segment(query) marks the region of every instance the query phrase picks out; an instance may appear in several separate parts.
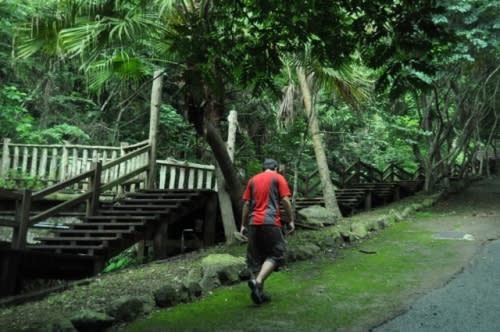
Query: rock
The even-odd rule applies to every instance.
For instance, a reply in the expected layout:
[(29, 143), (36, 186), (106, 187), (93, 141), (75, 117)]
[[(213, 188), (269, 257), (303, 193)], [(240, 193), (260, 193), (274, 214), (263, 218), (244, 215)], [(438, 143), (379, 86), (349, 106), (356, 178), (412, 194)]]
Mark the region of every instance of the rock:
[(402, 213), (401, 214), (403, 218), (407, 218), (409, 216), (414, 212), (413, 208), (409, 206), (409, 207), (404, 208)]
[(189, 298), (188, 289), (187, 287), (177, 288), (171, 285), (166, 285), (153, 292), (154, 299), (157, 306), (161, 308), (170, 307), (183, 302), (187, 302)]
[(333, 225), (337, 224), (337, 216), (332, 212), (321, 206), (317, 205), (315, 205), (299, 210), (298, 213), (300, 217), (301, 223), (307, 226), (317, 227), (321, 227)]
[(433, 206), (435, 202), (434, 199), (430, 198), (426, 198), (421, 202), (423, 203), (421, 203), (423, 207), (427, 208)]
[(383, 229), (389, 227), (391, 224), (388, 217), (386, 216), (384, 216), (376, 220), (377, 223), (379, 227), (379, 229)]
[(299, 245), (294, 248), (290, 249), (288, 254), (290, 259), (292, 260), (299, 261), (308, 259), (314, 257), (321, 249), (320, 247), (312, 243), (308, 243), (310, 244), (305, 244)]
[(354, 237), (357, 241), (358, 240), (362, 239), (368, 236), (368, 231), (365, 225), (361, 222), (356, 222), (351, 225), (351, 231), (350, 235)]
[(201, 297), (203, 293), (203, 290), (198, 282), (192, 282), (184, 286), (184, 288), (186, 291), (188, 295), (190, 301), (193, 301)]
[(77, 330), (73, 325), (69, 318), (62, 317), (57, 316), (50, 318), (49, 322), (41, 323), (42, 324), (33, 330), (39, 331), (54, 332), (76, 332)]
[(110, 327), (115, 322), (114, 318), (109, 316), (105, 313), (88, 310), (82, 310), (70, 318), (71, 322), (78, 332), (96, 332), (103, 331)]
[(322, 241), (318, 244), (323, 248), (335, 248), (340, 246), (343, 244), (343, 240), (341, 235), (338, 229), (334, 229), (336, 230), (330, 231), (331, 235), (321, 240)]
[(236, 283), (240, 281), (239, 275), (246, 267), (245, 259), (242, 257), (237, 257), (227, 254), (213, 254), (203, 258), (201, 261), (202, 278), (200, 284), (204, 294), (221, 285), (228, 285)]
[(394, 223), (396, 223), (402, 221), (408, 215), (404, 216), (396, 210), (392, 209), (389, 212), (388, 216), (389, 222)]
[(144, 301), (138, 298), (127, 296), (123, 296), (111, 301), (111, 302), (106, 310), (107, 314), (113, 317), (118, 321), (127, 322), (133, 321), (135, 319), (144, 312)]

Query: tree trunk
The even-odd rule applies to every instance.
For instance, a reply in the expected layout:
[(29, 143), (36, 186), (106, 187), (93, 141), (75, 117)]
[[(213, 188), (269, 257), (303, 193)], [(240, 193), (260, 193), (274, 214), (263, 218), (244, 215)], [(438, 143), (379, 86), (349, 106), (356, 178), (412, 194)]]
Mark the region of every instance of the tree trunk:
[(312, 141), (315, 153), (325, 204), (325, 207), (339, 217), (341, 217), (341, 213), (336, 198), (334, 188), (330, 175), (330, 171), (328, 165), (325, 151), (320, 133), (319, 124), (313, 107), (311, 91), (304, 69), (300, 67), (296, 69), (304, 102), (305, 111), (308, 117), (309, 126), (308, 126)]
[(242, 185), (240, 180), (234, 167), (226, 147), (226, 145), (218, 129), (213, 124), (206, 122), (206, 140), (212, 150), (226, 182), (226, 188), (230, 195), (234, 213), (235, 215), (235, 220), (239, 221), (241, 217), (241, 205)]
[(216, 161), (225, 181), (225, 187), (229, 194), (233, 210), (234, 218), (238, 226), (240, 225), (241, 213), (241, 207), (242, 183), (238, 176), (237, 172), (233, 165), (232, 161), (227, 149), (226, 144), (218, 128), (218, 122), (223, 113), (223, 101), (217, 100), (217, 96), (202, 82), (200, 74), (196, 68), (185, 72), (185, 81), (190, 83), (191, 88), (190, 93), (185, 95), (185, 103), (187, 108), (187, 112), (186, 116), (188, 121), (193, 124), (196, 131), (199, 136), (204, 138), (207, 143), (210, 147)]
[(147, 189), (153, 189), (155, 184), (156, 176), (157, 143), (157, 137), (159, 118), (160, 109), (161, 101), (161, 95), (163, 84), (163, 70), (158, 70), (154, 72), (154, 76), (151, 93), (150, 112), (149, 144), (151, 144), (150, 163), (150, 167), (146, 187), (147, 185)]

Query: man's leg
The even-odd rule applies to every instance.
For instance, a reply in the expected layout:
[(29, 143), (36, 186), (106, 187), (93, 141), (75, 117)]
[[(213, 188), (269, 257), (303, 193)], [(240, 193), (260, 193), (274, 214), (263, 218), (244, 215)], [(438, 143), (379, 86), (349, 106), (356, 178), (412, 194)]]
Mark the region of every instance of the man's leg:
[(259, 284), (263, 285), (265, 281), (270, 274), (274, 271), (276, 264), (273, 260), (268, 259), (266, 260), (265, 260), (256, 278), (256, 280)]

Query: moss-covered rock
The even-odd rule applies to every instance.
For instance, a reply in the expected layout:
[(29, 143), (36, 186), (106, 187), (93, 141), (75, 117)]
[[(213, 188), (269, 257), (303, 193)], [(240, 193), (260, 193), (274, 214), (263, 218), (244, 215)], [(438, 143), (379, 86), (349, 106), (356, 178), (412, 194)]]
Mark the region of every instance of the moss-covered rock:
[(361, 222), (356, 222), (351, 225), (351, 236), (353, 236), (355, 240), (359, 240), (364, 238), (367, 237), (368, 233), (368, 232), (365, 225)]
[(227, 254), (213, 254), (207, 256), (202, 259), (200, 264), (202, 273), (202, 277), (200, 281), (200, 285), (204, 293), (206, 293), (222, 285), (234, 284), (240, 280), (239, 276), (241, 271), (247, 268), (244, 257), (237, 257)]
[(309, 259), (315, 257), (317, 253), (319, 253), (321, 249), (319, 246), (313, 243), (309, 243), (307, 244), (301, 244), (289, 249), (287, 253), (287, 258), (286, 256), (287, 261), (299, 261)]
[(337, 217), (334, 213), (323, 207), (318, 205), (315, 205), (299, 210), (298, 213), (299, 214), (301, 223), (307, 226), (316, 227), (321, 227), (335, 225), (337, 222)]

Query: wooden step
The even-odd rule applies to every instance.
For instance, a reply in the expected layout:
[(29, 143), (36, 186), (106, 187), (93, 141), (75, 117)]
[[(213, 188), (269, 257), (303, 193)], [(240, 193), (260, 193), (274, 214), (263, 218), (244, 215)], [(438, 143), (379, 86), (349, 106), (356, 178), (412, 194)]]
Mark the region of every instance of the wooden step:
[(117, 235), (113, 236), (109, 236), (103, 237), (104, 236), (94, 237), (79, 236), (71, 237), (64, 237), (60, 236), (56, 237), (38, 237), (34, 238), (35, 241), (46, 242), (97, 242), (112, 241), (121, 239), (121, 236)]
[(85, 221), (90, 223), (103, 222), (108, 222), (112, 223), (121, 222), (151, 222), (159, 219), (157, 215), (143, 215), (131, 216), (127, 216), (119, 215), (121, 216), (111, 215), (106, 215), (102, 216), (92, 216), (84, 218)]
[(25, 249), (40, 251), (51, 251), (55, 253), (62, 254), (64, 253), (69, 254), (79, 254), (92, 256), (93, 255), (101, 253), (102, 254), (107, 248), (105, 245), (101, 244), (99, 245), (80, 245), (76, 246), (66, 245), (27, 245)]
[(122, 204), (120, 205), (114, 205), (108, 208), (103, 210), (119, 210), (140, 209), (148, 210), (157, 209), (172, 209), (177, 207), (181, 204), (161, 204), (163, 205), (157, 204), (140, 204), (142, 205), (136, 204)]
[(146, 222), (134, 222), (124, 223), (96, 222), (91, 223), (70, 224), (71, 229), (76, 230), (97, 230), (114, 229), (118, 229), (135, 231), (136, 227), (141, 228), (145, 226)]
[(63, 230), (51, 231), (55, 236), (68, 237), (86, 237), (90, 238), (97, 237), (106, 237), (112, 235), (116, 235), (122, 238), (135, 234), (135, 231), (130, 229), (124, 230), (115, 229), (109, 230), (111, 229), (99, 230), (84, 230), (86, 229), (80, 230), (70, 229), (68, 230)]
[(147, 198), (126, 198), (119, 202), (123, 205), (134, 204), (145, 204), (143, 205), (152, 204), (166, 204), (171, 203), (173, 204), (189, 202), (193, 201), (189, 198), (180, 197), (178, 198), (159, 198), (155, 199)]
[(128, 210), (126, 209), (122, 210), (118, 210), (112, 209), (114, 210), (99, 210), (98, 213), (102, 216), (108, 216), (112, 215), (113, 216), (145, 216), (164, 215), (170, 213), (171, 211), (170, 209), (158, 210)]
[(156, 197), (171, 198), (180, 198), (185, 197), (183, 198), (199, 196), (203, 194), (203, 191), (183, 190), (143, 190), (143, 191), (131, 193), (127, 193), (127, 197), (140, 198)]

